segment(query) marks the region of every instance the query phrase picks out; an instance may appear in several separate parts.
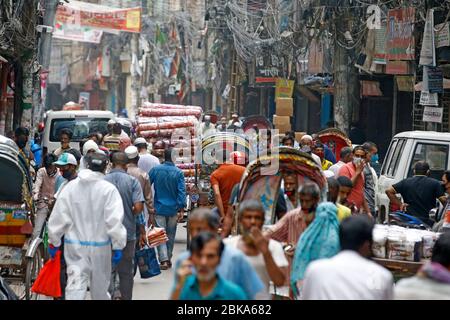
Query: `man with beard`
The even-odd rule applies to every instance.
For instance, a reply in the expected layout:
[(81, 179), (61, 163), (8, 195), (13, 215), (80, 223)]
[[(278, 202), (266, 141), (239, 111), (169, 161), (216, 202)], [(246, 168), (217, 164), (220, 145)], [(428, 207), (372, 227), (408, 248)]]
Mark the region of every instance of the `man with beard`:
[(265, 213), (261, 203), (255, 200), (248, 200), (241, 203), (239, 209), (239, 217), (240, 235), (225, 239), (225, 244), (240, 250), (244, 253), (266, 286), (268, 294), (269, 288), (271, 281), (276, 286), (282, 286), (285, 284), (288, 262), (285, 256), (281, 243), (272, 239), (268, 240), (262, 233), (262, 228), (265, 218)]
[(287, 212), (291, 211), (298, 207), (298, 191), (297, 193), (298, 187), (298, 180), (297, 175), (293, 172), (286, 172), (284, 175), (283, 181), (284, 185), (283, 190), (284, 188), (284, 199), (286, 203), (286, 208)]
[[(289, 263), (291, 265), (292, 261), (298, 241), (301, 235), (313, 220), (315, 216), (315, 210), (320, 200), (320, 190), (316, 183), (306, 183), (301, 186), (298, 192), (299, 201), (298, 208), (290, 211), (274, 225), (270, 227), (264, 234), (268, 238), (278, 241), (282, 243)], [(289, 292), (286, 288), (288, 284), (286, 282), (285, 287), (277, 288), (278, 291), (286, 296), (293, 297), (292, 292)], [(287, 279), (291, 278), (290, 277), (288, 272)]]
[[(208, 232), (202, 232), (192, 239), (190, 246), (191, 255), (189, 259), (184, 260), (177, 272), (178, 283), (171, 297), (174, 300), (245, 300), (246, 296), (241, 288), (235, 284), (224, 279), (218, 274), (217, 269), (219, 265), (224, 248), (224, 245), (221, 239), (216, 233)], [(192, 274), (194, 267), (196, 274)]]
[[(265, 289), (264, 285), (245, 255), (241, 251), (226, 245), (225, 245), (220, 262), (216, 270), (219, 276), (223, 279), (229, 281), (242, 288), (247, 298), (253, 300), (265, 299), (268, 296), (264, 294)], [(202, 232), (211, 232), (217, 234), (219, 226), (219, 218), (208, 209), (204, 208), (196, 208), (189, 216), (188, 231), (192, 239)], [(183, 262), (190, 257), (191, 253), (187, 251), (179, 255), (175, 265), (176, 275)], [(179, 281), (175, 276), (175, 281), (174, 287), (175, 289)], [(245, 277), (241, 275), (246, 275)]]

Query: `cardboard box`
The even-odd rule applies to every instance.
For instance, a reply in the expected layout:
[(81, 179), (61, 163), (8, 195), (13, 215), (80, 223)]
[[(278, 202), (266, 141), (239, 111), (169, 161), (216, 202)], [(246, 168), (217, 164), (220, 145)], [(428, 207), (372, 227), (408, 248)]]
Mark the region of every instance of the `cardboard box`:
[(306, 135), (306, 132), (295, 132), (295, 138), (298, 143), (300, 143), (301, 138), (305, 135)]
[(275, 125), (275, 129), (279, 130), (279, 134), (282, 135), (284, 135), (286, 132), (291, 131), (291, 125), (290, 123), (284, 124), (277, 124)]
[(273, 118), (273, 124), (276, 125), (283, 125), (290, 124), (290, 117), (288, 116), (282, 116), (274, 115)]
[(126, 73), (126, 74), (130, 73), (131, 64), (131, 60), (127, 60), (125, 61), (121, 61), (121, 71), (122, 73)]
[(276, 101), (276, 115), (281, 116), (293, 116), (293, 99), (291, 98), (277, 98)]

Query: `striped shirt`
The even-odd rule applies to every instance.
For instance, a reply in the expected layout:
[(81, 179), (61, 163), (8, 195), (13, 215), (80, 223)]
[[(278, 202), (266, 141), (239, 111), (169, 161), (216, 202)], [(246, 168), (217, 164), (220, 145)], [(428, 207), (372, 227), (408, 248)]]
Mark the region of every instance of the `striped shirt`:
[(296, 245), (301, 235), (306, 228), (306, 223), (301, 208), (297, 208), (285, 214), (276, 224), (272, 226), (268, 232), (268, 236), (272, 239), (277, 241), (291, 244)]

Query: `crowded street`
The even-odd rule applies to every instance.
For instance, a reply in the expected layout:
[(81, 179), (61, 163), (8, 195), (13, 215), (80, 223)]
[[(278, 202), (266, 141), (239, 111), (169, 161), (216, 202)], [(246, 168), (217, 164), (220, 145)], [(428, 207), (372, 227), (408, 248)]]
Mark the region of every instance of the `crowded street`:
[(5, 0), (0, 7), (0, 300), (125, 300), (171, 300), (170, 314), (209, 316), (220, 311), (207, 305), (197, 307), (184, 301), (252, 301), (252, 304), (223, 304), (222, 315), (271, 315), (271, 306), (309, 300), (450, 300), (450, 14), (450, 0), (345, 0), (327, 1), (305, 0), (84, 0)]

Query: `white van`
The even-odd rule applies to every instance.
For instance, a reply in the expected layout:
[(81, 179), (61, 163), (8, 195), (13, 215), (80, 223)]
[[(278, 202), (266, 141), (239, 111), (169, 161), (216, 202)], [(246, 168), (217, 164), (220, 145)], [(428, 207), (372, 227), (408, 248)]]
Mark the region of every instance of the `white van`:
[(450, 133), (445, 133), (426, 131), (411, 131), (397, 134), (392, 140), (382, 166), (381, 173), (378, 183), (378, 188), (376, 191), (377, 203), (379, 212), (380, 222), (387, 221), (389, 209), (389, 200), (385, 192), (389, 187), (398, 182), (413, 175), (413, 166), (418, 161), (426, 161), (430, 166), (431, 177), (440, 181), (444, 171), (450, 168), (449, 150), (450, 148)]
[(71, 111), (48, 111), (46, 114), (45, 125), (42, 143), (44, 153), (50, 153), (60, 147), (60, 138), (59, 136), (62, 129), (68, 129), (72, 131), (73, 135), (70, 146), (73, 148), (79, 150), (79, 142), (85, 138), (91, 133), (96, 132), (100, 132), (104, 134), (107, 132), (107, 125), (108, 121), (115, 118), (114, 114), (109, 111), (83, 110), (75, 110)]

